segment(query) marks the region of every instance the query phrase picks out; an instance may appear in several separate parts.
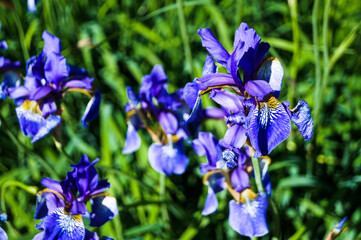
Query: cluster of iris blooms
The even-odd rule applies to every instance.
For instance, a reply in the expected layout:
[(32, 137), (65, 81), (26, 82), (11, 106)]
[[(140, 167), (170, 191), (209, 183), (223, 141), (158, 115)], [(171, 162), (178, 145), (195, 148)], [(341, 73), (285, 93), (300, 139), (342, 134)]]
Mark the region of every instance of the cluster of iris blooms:
[[(149, 162), (153, 169), (162, 174), (183, 174), (187, 167), (189, 160), (184, 151), (184, 143), (190, 144), (198, 155), (207, 157), (208, 163), (201, 164), (200, 172), (204, 174), (203, 183), (208, 186), (208, 193), (202, 215), (208, 215), (215, 212), (218, 206), (217, 193), (227, 189), (234, 199), (229, 202), (229, 224), (238, 233), (249, 237), (262, 236), (268, 233), (266, 218), (268, 197), (271, 193), (270, 177), (267, 171), (270, 160), (268, 154), (289, 136), (291, 129), (291, 121), (295, 123), (304, 138), (310, 141), (313, 133), (313, 124), (308, 105), (305, 101), (299, 101), (295, 108), (289, 109), (289, 102), (278, 102), (283, 78), (283, 70), (278, 58), (265, 58), (270, 47), (268, 43), (261, 42), (261, 38), (245, 23), (241, 23), (235, 34), (233, 54), (229, 54), (208, 29), (198, 29), (203, 44), (210, 54), (206, 58), (201, 78), (196, 79), (174, 93), (167, 93), (167, 77), (161, 65), (155, 66), (150, 74), (144, 76), (138, 94), (130, 87), (126, 89), (129, 102), (125, 107), (128, 128), (123, 154), (130, 154), (139, 149), (141, 141), (137, 131), (143, 129), (147, 131), (154, 142), (149, 148), (148, 153)], [(13, 98), (18, 106), (16, 110), (22, 132), (32, 138), (32, 144), (50, 133), (57, 139), (63, 110), (62, 100), (67, 93), (78, 92), (87, 95), (90, 99), (81, 121), (84, 127), (98, 115), (100, 101), (100, 91), (94, 88), (87, 71), (67, 63), (65, 57), (61, 55), (61, 44), (58, 38), (45, 31), (43, 37), (45, 43), (42, 53), (29, 59), (26, 65), (26, 75), (22, 85), (19, 74), (7, 71), (0, 86), (0, 96)], [(38, 193), (35, 218), (43, 221), (36, 227), (42, 231), (33, 239), (100, 239), (97, 235), (85, 229), (82, 218), (90, 218), (90, 226), (99, 227), (118, 214), (115, 198), (103, 192), (111, 185), (105, 180), (100, 180), (93, 165), (99, 160), (91, 161), (84, 155), (79, 164), (75, 165), (64, 181), (59, 182), (46, 178), (40, 183), (47, 188)], [(210, 132), (197, 132), (203, 121), (210, 118), (224, 120), (228, 128), (223, 138), (218, 140)], [(0, 58), (0, 70), (15, 69), (19, 67), (19, 63)], [(210, 107), (203, 109), (201, 96), (209, 93), (210, 98), (221, 107)], [(249, 178), (256, 178), (257, 190), (252, 188)], [(228, 73), (218, 73), (218, 67), (215, 62), (224, 67)], [(91, 205), (91, 213), (85, 208), (88, 201)], [(7, 46), (2, 42), (0, 46)]]
[[(270, 160), (268, 154), (289, 136), (291, 129), (291, 121), (295, 123), (304, 139), (311, 140), (313, 132), (313, 123), (308, 104), (300, 100), (295, 108), (289, 109), (289, 102), (279, 102), (278, 98), (282, 87), (283, 69), (278, 58), (265, 58), (270, 47), (268, 43), (262, 42), (260, 37), (246, 23), (242, 23), (235, 33), (233, 54), (229, 54), (208, 29), (198, 30), (203, 45), (210, 54), (206, 58), (201, 79), (197, 78), (175, 93), (169, 94), (166, 90), (166, 77), (161, 66), (156, 66), (150, 75), (144, 76), (138, 97), (132, 89), (128, 88), (129, 103), (125, 108), (128, 118), (128, 128), (125, 146), (123, 150), (124, 155), (135, 151), (140, 147), (140, 139), (136, 131), (143, 128), (150, 134), (154, 142), (149, 148), (148, 156), (151, 166), (158, 172), (166, 174), (183, 174), (189, 160), (183, 152), (184, 138), (191, 144), (198, 156), (207, 156), (208, 164), (201, 164), (200, 171), (204, 176), (203, 183), (208, 186), (208, 193), (202, 215), (208, 215), (216, 211), (218, 206), (216, 194), (227, 189), (234, 199), (229, 202), (229, 225), (240, 234), (249, 237), (262, 236), (268, 233), (266, 218), (268, 197), (271, 193), (270, 177), (267, 171)], [(223, 138), (218, 140), (210, 132), (198, 132), (198, 138), (192, 140), (202, 121), (207, 118), (223, 118), (228, 128)], [(203, 109), (201, 95), (207, 95), (222, 108)], [(251, 188), (250, 176), (256, 179), (258, 192)], [(226, 69), (228, 73), (219, 73), (215, 61)]]
[[(31, 142), (34, 143), (48, 134), (52, 133), (56, 142), (60, 139), (61, 114), (64, 109), (62, 101), (66, 94), (73, 92), (81, 92), (90, 98), (81, 120), (82, 126), (87, 127), (87, 123), (95, 118), (98, 114), (101, 98), (100, 91), (92, 86), (93, 78), (89, 77), (87, 71), (67, 63), (65, 57), (61, 55), (61, 44), (58, 38), (45, 31), (43, 35), (44, 45), (43, 51), (37, 56), (30, 57), (26, 65), (26, 74), (22, 85), (18, 69), (21, 62), (12, 62), (4, 57), (0, 57), (0, 71), (5, 71), (4, 77), (0, 87), (0, 98), (12, 97), (17, 105), (16, 112), (23, 134), (32, 138)], [(103, 191), (111, 186), (106, 180), (100, 180), (94, 165), (99, 159), (90, 162), (85, 154), (77, 165), (72, 165), (73, 170), (67, 173), (66, 179), (60, 182), (45, 177), (41, 182), (45, 189), (39, 192), (37, 196), (37, 203), (34, 218), (43, 221), (35, 227), (43, 231), (35, 236), (34, 240), (52, 240), (61, 239), (84, 240), (99, 240), (99, 235), (86, 229), (83, 222), (83, 218), (89, 218), (91, 227), (99, 227), (118, 214), (116, 199)], [(7, 239), (6, 233), (0, 228), (0, 239)], [(6, 42), (0, 42), (1, 48), (7, 48)], [(92, 210), (88, 211), (86, 205), (89, 201)], [(2, 214), (0, 222), (7, 220)], [(103, 236), (101, 239), (112, 239)]]

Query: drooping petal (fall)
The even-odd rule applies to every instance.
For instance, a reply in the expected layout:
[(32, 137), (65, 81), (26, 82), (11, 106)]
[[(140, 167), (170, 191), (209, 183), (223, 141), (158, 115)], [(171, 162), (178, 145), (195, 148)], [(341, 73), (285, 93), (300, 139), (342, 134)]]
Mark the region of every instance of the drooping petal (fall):
[(249, 126), (247, 130), (252, 145), (256, 151), (253, 157), (257, 158), (262, 155), (265, 156), (269, 154), (273, 149), (286, 139), (290, 133), (291, 129), (290, 119), (288, 114), (283, 106), (275, 97), (271, 97), (267, 102), (259, 102), (256, 108), (251, 113)]
[(266, 214), (268, 202), (266, 193), (260, 193), (255, 199), (249, 200), (244, 203), (238, 203), (234, 200), (231, 200), (229, 204), (229, 223), (231, 227), (241, 235), (250, 237), (251, 238), (255, 236), (259, 237), (264, 235), (268, 233), (268, 228), (266, 220)]

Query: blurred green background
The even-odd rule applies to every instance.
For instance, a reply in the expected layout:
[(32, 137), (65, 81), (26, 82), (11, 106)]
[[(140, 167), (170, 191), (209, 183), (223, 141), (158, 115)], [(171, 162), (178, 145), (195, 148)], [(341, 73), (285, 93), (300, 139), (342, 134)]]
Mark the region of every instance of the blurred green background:
[[(290, 138), (271, 153), (272, 162), (270, 172), (273, 189), (272, 195), (279, 209), (283, 239), (324, 239), (328, 232), (343, 216), (349, 216), (346, 225), (350, 227), (339, 239), (361, 239), (361, 207), (360, 200), (361, 186), (361, 41), (361, 2), (352, 0), (296, 1), (271, 0), (265, 1), (243, 0), (202, 1), (64, 0), (40, 0), (36, 14), (27, 13), (26, 1), (0, 1), (1, 40), (7, 40), (10, 49), (2, 52), (8, 59), (21, 61), (21, 72), (25, 75), (25, 64), (29, 56), (40, 54), (43, 44), (41, 33), (46, 30), (59, 37), (62, 43), (62, 53), (70, 64), (86, 68), (95, 79), (95, 84), (102, 92), (102, 103), (99, 116), (86, 130), (81, 126), (80, 120), (88, 99), (80, 94), (67, 95), (64, 104), (66, 108), (63, 114), (63, 143), (65, 150), (76, 163), (84, 153), (92, 159), (102, 158), (96, 166), (102, 178), (108, 178), (112, 185), (108, 192), (117, 197), (120, 215), (94, 231), (118, 239), (245, 239), (232, 230), (228, 224), (228, 202), (232, 197), (225, 192), (218, 194), (220, 204), (217, 212), (205, 218), (201, 214), (207, 190), (202, 184), (202, 176), (199, 172), (199, 163), (207, 160), (198, 158), (189, 146), (185, 148), (191, 160), (185, 175), (166, 177), (164, 191), (160, 190), (161, 176), (150, 167), (147, 158), (147, 150), (152, 141), (146, 132), (141, 132), (142, 146), (135, 154), (122, 155), (126, 130), (124, 106), (127, 101), (125, 85), (138, 89), (143, 75), (149, 73), (155, 64), (162, 64), (169, 79), (170, 93), (200, 75), (207, 51), (202, 46), (196, 29), (208, 27), (228, 51), (233, 51), (232, 46), (234, 32), (243, 20), (271, 45), (269, 55), (278, 57), (284, 66), (285, 74), (280, 101), (290, 100), (292, 108), (301, 98), (309, 103), (315, 123), (314, 136), (310, 142), (305, 142), (294, 125)], [(11, 239), (30, 239), (39, 231), (33, 226), (40, 221), (33, 219), (36, 198), (34, 193), (41, 188), (40, 180), (45, 177), (62, 180), (70, 169), (68, 158), (56, 148), (50, 134), (33, 145), (21, 133), (15, 112), (15, 103), (10, 99), (0, 102), (1, 125), (0, 132), (0, 211), (8, 213), (9, 221), (2, 225)], [(226, 128), (224, 122), (212, 120), (206, 123), (201, 130), (213, 132), (217, 137), (222, 137)], [(268, 215), (270, 234), (258, 239), (271, 239), (274, 232), (274, 220)], [(205, 98), (205, 104), (212, 104)]]

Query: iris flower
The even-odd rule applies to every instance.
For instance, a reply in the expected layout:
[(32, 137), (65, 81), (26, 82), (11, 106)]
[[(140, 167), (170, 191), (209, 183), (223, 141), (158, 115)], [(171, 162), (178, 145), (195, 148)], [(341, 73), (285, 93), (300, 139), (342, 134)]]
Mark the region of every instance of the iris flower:
[[(195, 81), (195, 85), (196, 91), (191, 92), (189, 99), (199, 99), (201, 95), (206, 93), (211, 92), (210, 97), (219, 104), (227, 111), (226, 116), (229, 128), (223, 141), (232, 142), (235, 147), (241, 147), (246, 140), (248, 135), (252, 146), (255, 150), (254, 157), (265, 156), (269, 154), (273, 149), (287, 138), (291, 130), (291, 120), (295, 123), (302, 135), (307, 140), (311, 140), (313, 132), (313, 123), (308, 104), (304, 101), (299, 101), (296, 107), (288, 110), (289, 102), (280, 103), (278, 100), (282, 84), (283, 76), (283, 69), (278, 59), (274, 58), (270, 58), (264, 59), (270, 47), (268, 43), (261, 42), (261, 38), (256, 33), (254, 29), (248, 27), (247, 23), (241, 23), (240, 27), (236, 30), (234, 42), (234, 51), (230, 55), (213, 35), (209, 29), (200, 29), (198, 32), (202, 39), (202, 44), (219, 64), (223, 65), (227, 70), (229, 74), (219, 73), (213, 73), (203, 76)], [(230, 89), (234, 93), (225, 91), (223, 89)], [(239, 74), (243, 71), (243, 79)]]
[[(139, 96), (129, 87), (127, 87), (129, 102), (126, 107), (128, 114), (128, 127), (126, 141), (125, 145), (123, 149), (123, 154), (129, 154), (139, 149), (141, 143), (140, 138), (137, 132), (140, 128), (144, 128), (148, 131), (155, 142), (150, 147), (148, 153), (148, 157), (150, 164), (155, 171), (169, 175), (172, 174), (182, 174), (185, 170), (189, 161), (183, 150), (183, 142), (182, 138), (178, 137), (177, 133), (181, 131), (179, 119), (175, 112), (182, 111), (183, 104), (178, 93), (169, 94), (166, 89), (167, 85), (167, 77), (161, 65), (156, 65), (150, 74), (143, 77), (139, 92)], [(160, 123), (153, 123), (158, 120)]]
[[(200, 132), (197, 139), (193, 140), (193, 147), (198, 155), (207, 157), (208, 164), (201, 164), (201, 173), (205, 174), (203, 183), (208, 186), (208, 192), (204, 208), (202, 212), (203, 215), (208, 215), (215, 212), (218, 207), (218, 202), (215, 194), (226, 189), (230, 192), (234, 199), (229, 202), (229, 222), (232, 228), (240, 234), (251, 238), (255, 236), (262, 236), (268, 233), (268, 229), (266, 219), (266, 214), (268, 202), (266, 193), (262, 193), (256, 194), (251, 188), (249, 180), (249, 164), (250, 154), (248, 148), (237, 149), (230, 146), (226, 147), (216, 140), (211, 133), (204, 132)], [(266, 177), (267, 171), (267, 165), (264, 165), (262, 170), (264, 177), (264, 185), (269, 185), (269, 178)], [(270, 186), (267, 191), (270, 195)]]
[[(118, 214), (116, 199), (103, 191), (110, 187), (110, 185), (107, 180), (100, 180), (94, 165), (100, 160), (98, 158), (91, 162), (85, 154), (77, 165), (72, 165), (73, 170), (67, 173), (66, 179), (60, 182), (47, 178), (42, 179), (41, 183), (46, 188), (37, 194), (37, 204), (34, 218), (43, 220), (36, 227), (43, 231), (35, 236), (33, 240), (54, 240), (67, 239), (71, 240), (96, 239), (100, 238), (86, 229), (83, 222), (83, 217), (90, 219), (90, 226), (95, 227), (100, 227)], [(91, 208), (91, 212), (88, 212), (86, 205), (90, 201)]]
[[(127, 91), (129, 102), (125, 107), (127, 114), (127, 121), (128, 127), (125, 145), (123, 149), (123, 154), (128, 154), (136, 151), (140, 148), (141, 141), (137, 132), (140, 128), (147, 130), (154, 142), (150, 147), (148, 153), (148, 157), (150, 164), (155, 171), (168, 175), (173, 174), (183, 174), (188, 164), (189, 160), (183, 151), (184, 139), (188, 138), (192, 133), (196, 131), (197, 125), (184, 123), (189, 117), (190, 109), (184, 104), (183, 93), (183, 88), (171, 94), (167, 90), (167, 77), (161, 65), (156, 65), (150, 74), (143, 77), (138, 96), (130, 87), (127, 87)], [(213, 109), (204, 113), (206, 114), (220, 115), (218, 110)]]
[[(86, 70), (67, 64), (65, 57), (60, 54), (61, 48), (60, 40), (46, 31), (43, 34), (43, 39), (45, 43), (43, 51), (38, 57), (34, 56), (28, 60), (26, 68), (26, 74), (23, 85), (10, 88), (8, 90), (10, 97), (14, 99), (19, 106), (16, 110), (20, 125), (24, 135), (32, 137), (32, 144), (42, 137), (46, 135), (60, 123), (62, 110), (61, 103), (64, 96), (70, 92), (80, 92), (91, 98), (81, 120), (83, 126), (87, 128), (87, 122), (94, 119), (98, 113), (101, 98), (99, 90), (96, 91), (92, 86), (93, 78), (89, 78)], [(33, 108), (28, 108), (30, 104)], [(48, 125), (48, 121), (53, 124)]]

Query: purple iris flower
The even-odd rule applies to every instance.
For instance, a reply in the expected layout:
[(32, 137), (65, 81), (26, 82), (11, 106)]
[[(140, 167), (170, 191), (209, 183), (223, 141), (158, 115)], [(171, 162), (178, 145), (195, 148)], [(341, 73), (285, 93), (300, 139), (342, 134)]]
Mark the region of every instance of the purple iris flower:
[[(247, 171), (247, 167), (250, 157), (249, 148), (236, 149), (231, 146), (226, 147), (216, 140), (211, 133), (204, 132), (200, 132), (197, 139), (193, 140), (193, 147), (198, 155), (207, 157), (208, 164), (201, 164), (200, 170), (205, 176), (202, 182), (208, 186), (208, 192), (204, 208), (202, 212), (203, 215), (208, 215), (215, 212), (218, 207), (218, 201), (216, 197), (217, 193), (227, 189), (235, 199), (229, 202), (230, 209), (229, 218), (229, 222), (232, 228), (240, 234), (249, 237), (258, 236), (262, 236), (268, 233), (268, 229), (266, 219), (266, 214), (268, 202), (266, 193), (255, 194), (250, 188), (249, 175)], [(263, 168), (262, 172), (266, 173), (267, 169)], [(264, 178), (266, 182), (270, 179)]]
[[(60, 39), (52, 35), (45, 30), (43, 34), (43, 39), (45, 43), (43, 51), (38, 57), (34, 56), (28, 60), (26, 68), (27, 70), (23, 85), (19, 86), (9, 87), (7, 89), (10, 97), (13, 98), (18, 105), (17, 112), (19, 122), (24, 134), (33, 138), (32, 142), (36, 141), (50, 132), (55, 126), (48, 127), (46, 123), (50, 121), (48, 118), (57, 119), (56, 123), (60, 123), (62, 110), (60, 106), (63, 97), (70, 92), (79, 92), (87, 95), (90, 99), (82, 118), (82, 125), (87, 128), (87, 123), (95, 118), (98, 114), (101, 98), (100, 91), (93, 88), (92, 83), (94, 79), (88, 77), (88, 72), (85, 70), (66, 63), (65, 57), (61, 55), (61, 48)], [(32, 128), (30, 135), (26, 129)], [(28, 109), (29, 101), (33, 107)]]
[[(137, 131), (144, 128), (150, 135), (154, 142), (150, 147), (148, 153), (148, 158), (151, 165), (155, 171), (168, 175), (173, 174), (183, 174), (188, 164), (189, 160), (183, 151), (184, 140), (196, 132), (200, 122), (187, 124), (186, 120), (189, 119), (190, 108), (184, 104), (184, 93), (182, 89), (170, 94), (167, 90), (167, 77), (161, 65), (156, 65), (150, 74), (143, 77), (139, 91), (139, 95), (134, 92), (131, 87), (127, 87), (127, 92), (129, 103), (124, 107), (127, 114), (127, 121), (128, 127), (125, 145), (123, 149), (123, 154), (128, 154), (138, 150), (140, 146), (141, 141)], [(220, 109), (207, 109), (207, 111), (203, 111), (205, 116), (219, 117), (223, 118), (223, 114), (220, 114)]]
[[(7, 240), (8, 238), (6, 232), (0, 227), (0, 238), (2, 240)], [(3, 222), (6, 222), (7, 220), (7, 214), (5, 213), (1, 213), (0, 216), (0, 225), (1, 227), (1, 223)]]
[[(219, 64), (223, 65), (227, 70), (229, 74), (219, 73), (211, 73), (200, 78), (193, 82), (195, 91), (200, 95), (211, 91), (210, 97), (219, 104), (227, 111), (226, 115), (229, 128), (223, 140), (228, 143), (232, 143), (234, 147), (242, 147), (248, 136), (255, 151), (254, 157), (264, 156), (269, 154), (273, 149), (287, 138), (291, 130), (291, 120), (295, 123), (302, 135), (307, 140), (311, 140), (313, 133), (313, 123), (308, 104), (304, 101), (300, 101), (294, 109), (288, 109), (289, 102), (280, 103), (277, 99), (281, 89), (283, 77), (283, 69), (278, 59), (274, 58), (264, 59), (270, 47), (268, 43), (261, 42), (261, 38), (256, 33), (254, 29), (248, 27), (247, 23), (242, 23), (235, 33), (234, 48), (233, 54), (229, 54), (213, 35), (209, 29), (200, 29), (198, 32), (202, 39), (202, 44)], [(234, 94), (224, 90), (225, 88), (232, 90)], [(239, 73), (243, 70), (243, 80)], [(193, 93), (190, 102), (197, 94)]]
[[(100, 180), (94, 165), (99, 159), (90, 162), (85, 154), (77, 165), (72, 165), (73, 170), (67, 173), (66, 179), (60, 182), (47, 178), (42, 179), (41, 184), (47, 188), (38, 193), (37, 198), (37, 204), (34, 219), (42, 219), (41, 223), (37, 225), (37, 229), (44, 230), (33, 238), (37, 240), (68, 239), (74, 240), (83, 239), (99, 239), (96, 234), (93, 234), (86, 229), (82, 220), (83, 217), (90, 219), (90, 226), (95, 227), (100, 227), (118, 214), (116, 199), (103, 191), (110, 187), (110, 185), (107, 180)], [(86, 202), (90, 202), (91, 208), (91, 212), (87, 211)]]

